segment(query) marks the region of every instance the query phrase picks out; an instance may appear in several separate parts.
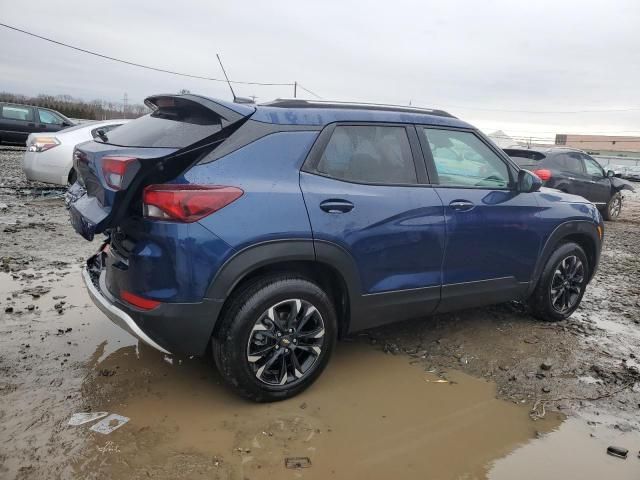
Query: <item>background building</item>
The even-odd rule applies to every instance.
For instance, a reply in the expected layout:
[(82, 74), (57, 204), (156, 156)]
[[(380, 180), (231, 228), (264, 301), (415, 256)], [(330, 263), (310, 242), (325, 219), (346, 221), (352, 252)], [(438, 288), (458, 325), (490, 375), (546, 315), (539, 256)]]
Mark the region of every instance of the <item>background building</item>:
[(592, 154), (624, 157), (626, 156), (635, 157), (640, 157), (640, 137), (636, 136), (616, 136), (594, 135), (564, 134), (557, 134), (555, 138), (555, 144), (580, 149)]

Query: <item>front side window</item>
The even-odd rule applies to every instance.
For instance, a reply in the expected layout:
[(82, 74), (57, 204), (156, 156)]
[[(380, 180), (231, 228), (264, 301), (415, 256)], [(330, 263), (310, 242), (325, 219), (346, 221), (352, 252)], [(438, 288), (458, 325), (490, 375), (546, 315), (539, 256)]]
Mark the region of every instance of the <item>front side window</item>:
[(460, 131), (422, 128), (422, 133), (428, 142), (432, 154), (439, 180), (439, 184), (449, 186), (489, 188), (508, 188), (510, 178), (507, 164), (473, 133)]
[(63, 119), (58, 116), (52, 112), (44, 110), (38, 110), (40, 121), (40, 123), (56, 125), (59, 125), (63, 123)]
[(417, 184), (417, 176), (407, 133), (404, 127), (388, 126), (337, 126), (334, 131), (321, 157), (316, 169), (320, 173), (337, 179), (362, 183), (405, 184)]
[(587, 174), (592, 176), (601, 178), (605, 176), (602, 168), (593, 158), (583, 155), (582, 156)]
[(26, 107), (3, 105), (2, 107), (2, 117), (13, 120), (28, 121), (33, 121), (32, 109)]

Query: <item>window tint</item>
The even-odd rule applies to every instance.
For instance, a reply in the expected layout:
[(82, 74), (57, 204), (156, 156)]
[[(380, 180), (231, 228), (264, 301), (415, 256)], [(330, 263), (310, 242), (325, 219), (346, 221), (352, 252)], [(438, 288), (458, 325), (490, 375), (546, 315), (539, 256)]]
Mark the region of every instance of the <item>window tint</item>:
[(29, 121), (33, 121), (32, 109), (25, 107), (16, 106), (2, 105), (2, 117), (13, 120)]
[(584, 161), (585, 168), (588, 175), (600, 177), (605, 177), (604, 172), (601, 166), (592, 158), (585, 155), (581, 155)]
[(107, 143), (120, 146), (137, 147), (165, 147), (182, 148), (199, 141), (221, 130), (222, 124), (219, 116), (201, 105), (186, 101), (184, 105), (180, 105), (174, 108), (162, 108), (152, 113), (131, 121), (110, 132)]
[(526, 169), (532, 168), (536, 168), (538, 165), (538, 160), (527, 158), (510, 156), (515, 163), (519, 166)]
[(63, 123), (62, 118), (52, 112), (44, 110), (38, 110), (40, 121), (41, 123), (48, 124), (54, 124), (59, 125)]
[(422, 130), (429, 144), (432, 153), (440, 184), (445, 185), (467, 187), (503, 188), (508, 187), (510, 178), (507, 164), (485, 144), (473, 134), (469, 132), (423, 128)]
[(556, 155), (554, 162), (558, 167), (561, 171), (579, 174), (583, 174), (584, 173), (580, 156), (580, 154), (576, 153), (564, 153)]
[(316, 168), (318, 172), (335, 178), (349, 181), (369, 183), (402, 184), (418, 183), (408, 137), (404, 127), (382, 126), (337, 126), (334, 131), (330, 140)]

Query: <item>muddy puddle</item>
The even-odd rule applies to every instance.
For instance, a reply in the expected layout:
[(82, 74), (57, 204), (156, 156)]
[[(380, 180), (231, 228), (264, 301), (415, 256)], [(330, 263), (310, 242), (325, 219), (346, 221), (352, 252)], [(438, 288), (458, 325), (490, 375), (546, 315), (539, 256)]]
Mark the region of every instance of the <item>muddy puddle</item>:
[[(225, 479), (428, 478), (432, 479), (635, 478), (640, 470), (640, 435), (607, 428), (597, 421), (568, 420), (553, 411), (537, 422), (530, 419), (528, 406), (496, 399), (496, 384), (452, 370), (431, 373), (405, 355), (389, 355), (363, 342), (340, 342), (332, 362), (315, 386), (292, 400), (259, 406), (234, 396), (223, 385), (209, 360), (168, 357), (139, 343), (112, 324), (92, 305), (82, 286), (78, 268), (44, 271), (25, 270), (16, 275), (0, 274), (0, 400), (0, 478), (144, 478)], [(74, 427), (66, 425), (73, 413), (104, 411), (127, 416), (131, 420), (107, 436), (90, 431), (91, 423)], [(606, 448), (613, 442), (631, 450), (627, 461), (606, 456)]]

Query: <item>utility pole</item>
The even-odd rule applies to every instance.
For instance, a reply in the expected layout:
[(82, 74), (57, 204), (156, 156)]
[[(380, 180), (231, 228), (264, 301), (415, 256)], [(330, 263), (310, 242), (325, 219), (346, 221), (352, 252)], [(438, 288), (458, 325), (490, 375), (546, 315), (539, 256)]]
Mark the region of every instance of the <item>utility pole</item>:
[(126, 92), (125, 91), (123, 98), (123, 119), (127, 117), (126, 116), (128, 105), (128, 96)]
[(294, 85), (293, 96), (295, 98), (297, 98), (297, 81), (294, 81)]

